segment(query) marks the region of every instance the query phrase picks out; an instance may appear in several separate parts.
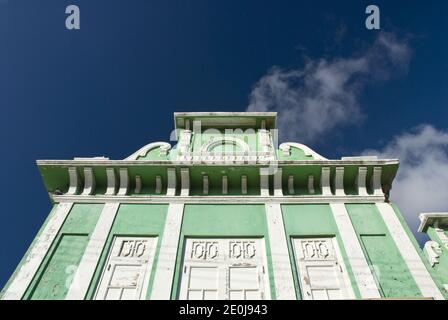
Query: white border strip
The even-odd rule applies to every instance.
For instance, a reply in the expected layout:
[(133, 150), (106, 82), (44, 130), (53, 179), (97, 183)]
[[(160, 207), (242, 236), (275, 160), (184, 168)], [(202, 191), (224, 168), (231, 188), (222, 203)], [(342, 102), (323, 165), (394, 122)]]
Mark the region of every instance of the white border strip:
[(88, 289), (93, 277), (111, 229), (120, 205), (119, 203), (106, 203), (103, 208), (95, 228), (91, 235), (90, 239), (87, 246), (76, 272), (68, 292), (65, 298), (67, 300), (81, 300), (85, 298)]
[(377, 203), (376, 205), (382, 217), (390, 232), (392, 237), (408, 267), (416, 283), (424, 297), (431, 297), (437, 300), (444, 300), (443, 296), (426, 268), (419, 255), (405, 231), (394, 210), (390, 204), (386, 203)]
[(350, 218), (344, 203), (337, 203), (339, 204), (330, 203), (331, 210), (336, 223), (350, 264), (358, 286), (362, 298), (382, 298), (377, 287), (374, 277), (365, 257)]
[(55, 210), (56, 210), (37, 240), (13, 280), (3, 296), (2, 300), (20, 300), (22, 298), (43, 261), (70, 211), (74, 203), (68, 202), (70, 203), (60, 203)]
[(171, 203), (169, 206), (160, 249), (159, 252), (157, 267), (151, 293), (150, 299), (155, 300), (171, 300), (171, 292), (173, 284), (180, 233), (184, 208), (184, 203)]
[(266, 204), (265, 206), (269, 237), (275, 286), (277, 300), (296, 300), (296, 296), (292, 274), (291, 263), (288, 251), (287, 242), (283, 222), (281, 207), (280, 203), (274, 203), (272, 204)]

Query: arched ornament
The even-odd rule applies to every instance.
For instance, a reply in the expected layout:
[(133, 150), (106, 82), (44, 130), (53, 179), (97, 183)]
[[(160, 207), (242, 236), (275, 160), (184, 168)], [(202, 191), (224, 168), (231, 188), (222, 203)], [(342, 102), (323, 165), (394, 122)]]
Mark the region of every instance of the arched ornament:
[(311, 156), (316, 160), (328, 160), (328, 159), (322, 156), (313, 150), (303, 144), (291, 142), (285, 142), (287, 143), (282, 143), (279, 147), (279, 148), (283, 153), (283, 155), (288, 156), (290, 156), (291, 152), (290, 151), (291, 147), (300, 149), (300, 150), (304, 151), (305, 155), (307, 156)]
[(160, 148), (160, 156), (166, 156), (171, 148), (171, 144), (164, 142), (155, 142), (146, 145), (128, 157), (123, 160), (137, 160), (139, 156), (140, 157), (143, 157), (150, 151), (157, 148)]
[(219, 137), (210, 141), (203, 145), (201, 149), (201, 153), (209, 153), (217, 146), (228, 144), (231, 144), (239, 146), (242, 150), (242, 152), (246, 154), (249, 153), (250, 149), (249, 145), (244, 141), (240, 139), (232, 137)]

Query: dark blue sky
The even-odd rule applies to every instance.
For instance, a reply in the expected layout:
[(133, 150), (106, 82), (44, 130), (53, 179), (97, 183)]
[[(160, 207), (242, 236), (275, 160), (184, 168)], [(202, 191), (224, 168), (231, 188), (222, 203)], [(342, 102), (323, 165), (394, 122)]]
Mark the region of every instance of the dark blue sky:
[[(422, 123), (429, 123), (440, 129), (447, 129), (448, 76), (447, 43), (448, 24), (444, 15), (448, 9), (447, 1), (266, 1), (158, 1), (42, 0), (38, 1), (0, 0), (0, 138), (2, 148), (0, 193), (2, 205), (0, 213), (0, 288), (6, 282), (49, 212), (50, 204), (35, 163), (35, 159), (70, 159), (76, 156), (107, 156), (113, 159), (122, 159), (147, 143), (154, 141), (168, 141), (173, 125), (172, 112), (177, 111), (245, 111), (253, 85), (274, 65), (286, 68), (302, 68), (305, 55), (313, 59), (351, 56), (367, 47), (377, 37), (377, 31), (369, 31), (364, 27), (365, 9), (369, 3), (380, 6), (382, 29), (409, 40), (412, 58), (407, 72), (388, 81), (367, 83), (359, 98), (366, 117), (361, 126), (348, 126), (311, 146), (329, 159), (356, 153), (368, 148), (381, 148), (394, 136)], [(78, 32), (65, 30), (65, 6), (76, 3), (81, 9), (81, 28)]]

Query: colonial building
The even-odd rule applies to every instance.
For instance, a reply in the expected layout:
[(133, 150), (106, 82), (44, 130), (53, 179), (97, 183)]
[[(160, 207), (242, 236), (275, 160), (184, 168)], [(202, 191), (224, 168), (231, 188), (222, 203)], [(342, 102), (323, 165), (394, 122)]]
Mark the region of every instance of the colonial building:
[(123, 160), (111, 160), (107, 158), (75, 158), (71, 160), (38, 160), (37, 164), (53, 205), (50, 214), (2, 292), (2, 299), (312, 299), (447, 298), (448, 262), (447, 214), (423, 214), (420, 231), (428, 233), (432, 240), (421, 250), (395, 204), (389, 202), (389, 193), (400, 162), (395, 159), (378, 159), (374, 157), (346, 157), (330, 161), (302, 144), (290, 142), (277, 145), (276, 113), (174, 113), (175, 132), (178, 143), (174, 146), (164, 142), (150, 143)]

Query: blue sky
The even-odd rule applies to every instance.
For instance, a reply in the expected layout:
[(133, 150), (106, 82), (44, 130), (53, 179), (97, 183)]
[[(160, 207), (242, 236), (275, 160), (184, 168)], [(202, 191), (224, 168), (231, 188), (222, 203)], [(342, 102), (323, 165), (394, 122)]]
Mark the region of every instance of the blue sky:
[[(286, 137), (307, 144), (325, 157), (332, 158), (369, 152), (389, 157), (403, 157), (402, 171), (392, 192), (414, 230), (417, 222), (416, 215), (421, 210), (447, 210), (448, 147), (448, 101), (447, 22), (443, 14), (448, 8), (446, 1), (255, 1), (156, 1), (44, 0), (40, 1), (0, 0), (0, 141), (2, 146), (0, 195), (2, 204), (0, 231), (0, 253), (0, 288), (5, 284), (50, 210), (50, 203), (35, 164), (35, 159), (69, 159), (75, 156), (107, 156), (113, 159), (122, 159), (150, 141), (168, 141), (173, 125), (172, 113), (176, 111), (222, 111), (273, 110), (291, 114), (302, 130), (290, 131)], [(324, 104), (329, 109), (311, 109), (316, 113), (334, 115), (333, 102), (341, 99), (340, 111), (348, 116), (324, 123), (319, 131), (309, 125), (314, 120), (300, 113), (308, 109), (303, 96)], [(323, 75), (344, 89), (342, 96), (328, 98), (327, 91), (305, 83), (303, 80)], [(65, 6), (76, 3), (81, 9), (81, 29), (76, 31), (65, 30)], [(364, 28), (367, 4), (377, 4), (381, 11), (381, 32)], [(282, 102), (283, 93), (293, 98), (287, 108)], [(364, 63), (352, 69), (355, 61)]]

